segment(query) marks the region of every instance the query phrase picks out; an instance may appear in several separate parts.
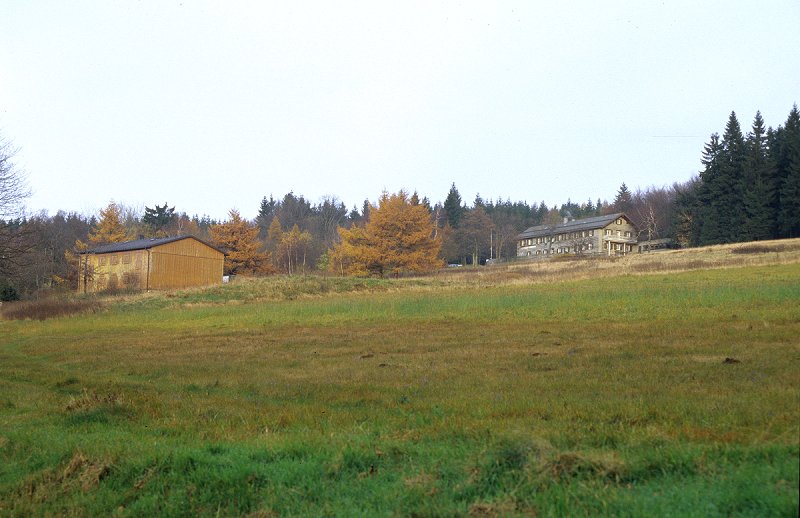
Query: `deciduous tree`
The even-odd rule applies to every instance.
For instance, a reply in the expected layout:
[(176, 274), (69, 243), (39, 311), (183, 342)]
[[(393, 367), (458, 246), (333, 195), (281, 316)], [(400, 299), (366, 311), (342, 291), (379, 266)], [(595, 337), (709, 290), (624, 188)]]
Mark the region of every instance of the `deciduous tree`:
[(229, 220), (224, 223), (211, 226), (209, 230), (212, 243), (227, 252), (225, 263), (225, 270), (226, 274), (243, 276), (274, 273), (269, 253), (261, 251), (262, 245), (258, 238), (259, 228), (255, 225), (242, 218), (239, 212), (234, 209), (229, 212)]
[(130, 239), (129, 232), (122, 222), (122, 210), (115, 202), (111, 201), (105, 209), (101, 209), (100, 214), (100, 218), (90, 232), (88, 238), (90, 244), (95, 246), (126, 241)]
[(443, 263), (439, 257), (440, 241), (433, 237), (433, 226), (428, 209), (423, 204), (413, 205), (405, 191), (394, 194), (383, 193), (377, 207), (370, 207), (368, 219), (364, 227), (339, 228), (341, 242), (332, 249), (330, 255), (330, 269), (335, 272), (357, 275), (375, 275), (380, 276), (427, 272), (440, 267)]

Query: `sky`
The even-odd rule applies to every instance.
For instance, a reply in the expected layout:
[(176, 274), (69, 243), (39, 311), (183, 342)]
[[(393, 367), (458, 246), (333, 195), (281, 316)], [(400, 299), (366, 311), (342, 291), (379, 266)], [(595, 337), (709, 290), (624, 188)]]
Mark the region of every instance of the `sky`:
[(19, 148), (14, 161), (26, 174), (33, 194), (27, 201), (28, 212), (66, 210), (92, 215), (112, 201), (137, 209), (167, 203), (178, 211), (224, 220), (231, 208), (253, 219), (264, 196), (280, 199), (290, 190), (314, 203), (332, 195), (351, 207), (401, 189), (442, 202), (453, 182), (468, 205), (480, 194), (483, 198), (553, 204), (612, 198), (623, 181), (633, 190), (685, 181), (699, 171), (701, 152), (711, 133), (722, 132), (732, 110), (747, 131), (758, 109), (769, 127), (783, 124), (800, 95), (800, 8), (798, 0), (455, 2), (152, 1), (12, 0), (3, 3), (0, 37), (0, 136)]

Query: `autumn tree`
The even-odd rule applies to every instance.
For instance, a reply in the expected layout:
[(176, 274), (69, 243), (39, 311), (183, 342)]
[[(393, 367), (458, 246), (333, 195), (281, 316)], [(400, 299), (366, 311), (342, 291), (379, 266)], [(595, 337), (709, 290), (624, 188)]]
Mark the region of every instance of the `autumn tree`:
[(113, 243), (123, 242), (129, 240), (130, 238), (127, 228), (122, 224), (122, 209), (115, 202), (111, 201), (106, 208), (100, 210), (100, 217), (96, 224), (89, 233), (89, 244), (97, 246)]
[(225, 274), (236, 275), (250, 276), (260, 274), (269, 274), (274, 273), (269, 252), (261, 251), (262, 245), (258, 238), (259, 228), (241, 217), (240, 213), (233, 208), (229, 213), (229, 218), (227, 222), (211, 226), (209, 230), (211, 240), (213, 244), (226, 251), (227, 255), (225, 261)]
[(288, 274), (291, 275), (301, 269), (304, 274), (305, 272), (307, 252), (312, 239), (311, 234), (307, 231), (301, 231), (296, 223), (290, 231), (281, 233), (278, 249), (279, 254)]
[(433, 226), (428, 208), (422, 204), (413, 205), (409, 197), (403, 190), (396, 194), (383, 193), (377, 207), (373, 206), (368, 212), (368, 218), (364, 227), (338, 228), (341, 242), (330, 251), (330, 270), (344, 274), (380, 276), (427, 272), (439, 268), (442, 264), (439, 254), (441, 245), (439, 240), (433, 237)]

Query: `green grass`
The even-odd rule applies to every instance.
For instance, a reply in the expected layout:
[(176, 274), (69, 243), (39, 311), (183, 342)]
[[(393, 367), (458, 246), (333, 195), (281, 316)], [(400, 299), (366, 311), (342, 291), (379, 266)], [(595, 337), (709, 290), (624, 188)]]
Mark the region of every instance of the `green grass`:
[(531, 285), (454, 282), (440, 278), (389, 280), (277, 278), (176, 293), (121, 298), (97, 313), (39, 321), (0, 321), (0, 516), (55, 515), (474, 516), (797, 516), (800, 450), (800, 264), (789, 264), (657, 275), (605, 277)]

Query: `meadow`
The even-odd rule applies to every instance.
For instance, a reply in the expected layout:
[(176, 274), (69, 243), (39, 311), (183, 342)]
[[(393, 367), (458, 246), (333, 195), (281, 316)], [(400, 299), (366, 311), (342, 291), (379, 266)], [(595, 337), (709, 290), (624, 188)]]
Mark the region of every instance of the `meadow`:
[(431, 277), (391, 280), (308, 277), (252, 279), (206, 289), (92, 299), (78, 315), (0, 321), (0, 515), (229, 516), (798, 516), (800, 443), (800, 242), (778, 250), (738, 247), (615, 261), (556, 262), (445, 272)]

